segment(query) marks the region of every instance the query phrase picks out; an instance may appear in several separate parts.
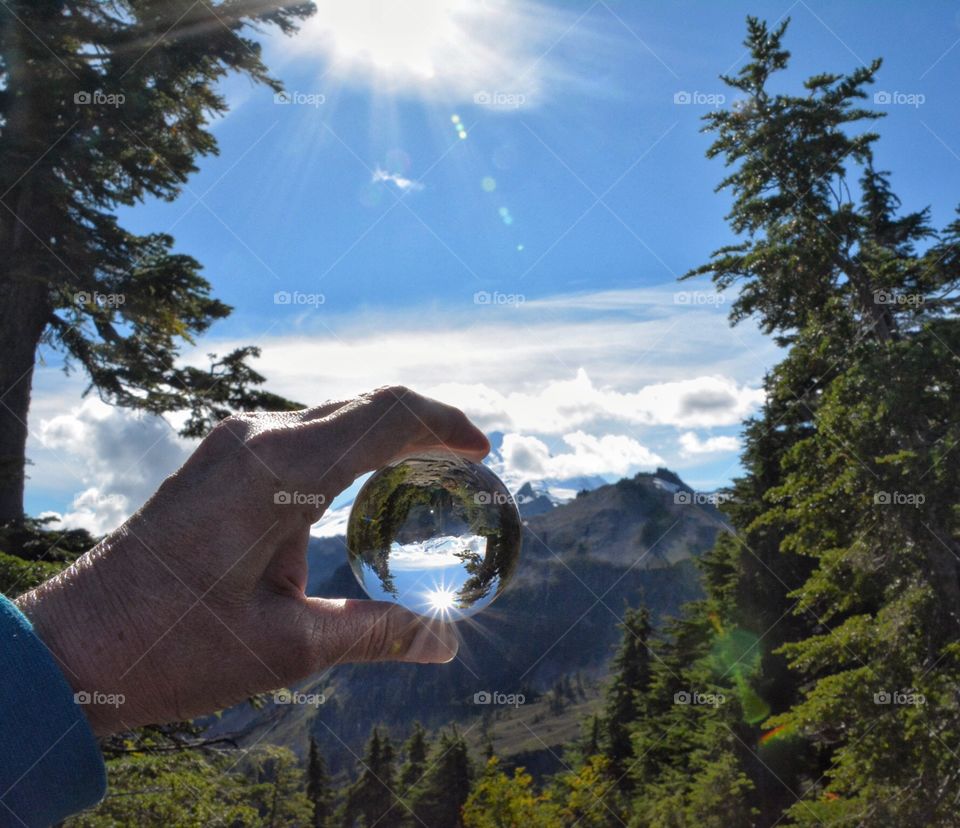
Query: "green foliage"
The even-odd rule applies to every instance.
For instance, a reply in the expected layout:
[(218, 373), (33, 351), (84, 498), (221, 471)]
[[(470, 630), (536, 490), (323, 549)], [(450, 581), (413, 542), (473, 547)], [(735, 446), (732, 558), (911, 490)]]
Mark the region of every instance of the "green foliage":
[(67, 820), (65, 825), (71, 828), (113, 828), (124, 825), (189, 828), (201, 828), (216, 823), (242, 825), (264, 825), (257, 803), (251, 801), (244, 778), (231, 768), (235, 761), (228, 757), (192, 752), (146, 756), (131, 756), (108, 763), (109, 790), (106, 797), (96, 808)]
[(608, 698), (605, 719), (604, 754), (609, 761), (609, 769), (618, 786), (625, 789), (630, 787), (631, 777), (627, 772), (633, 758), (633, 752), (629, 726), (641, 716), (643, 695), (650, 685), (651, 655), (648, 643), (651, 630), (649, 614), (645, 609), (626, 611), (622, 625), (622, 643), (613, 661), (614, 678), (608, 692)]
[(518, 825), (527, 828), (552, 828), (560, 823), (558, 809), (546, 794), (539, 794), (533, 789), (533, 778), (518, 767), (510, 777), (498, 769), (498, 759), (490, 758), (484, 773), (477, 782), (463, 808), (463, 828), (513, 828)]
[(413, 730), (409, 738), (404, 745), (405, 762), (401, 768), (398, 779), (400, 796), (405, 798), (423, 778), (427, 768), (427, 760), (429, 752), (429, 745), (425, 730), (419, 722), (414, 722)]
[(232, 753), (205, 753), (194, 751), (165, 754), (130, 756), (108, 763), (109, 788), (107, 796), (96, 808), (66, 821), (68, 828), (114, 828), (128, 825), (187, 828), (203, 828), (215, 824), (238, 826), (302, 826), (309, 811), (302, 789), (302, 773), (296, 769), (295, 759), (289, 751), (273, 747), (256, 752), (244, 773), (238, 769), (238, 757)]
[(375, 824), (381, 826), (397, 826), (401, 817), (401, 805), (396, 801), (394, 776), (395, 776), (393, 747), (388, 737), (381, 734), (379, 728), (374, 728), (366, 747), (363, 757), (358, 764), (356, 781), (347, 789), (342, 814), (342, 823), (345, 828), (356, 826), (369, 828)]
[[(767, 80), (786, 66), (788, 55), (781, 45), (785, 24), (772, 31), (751, 18), (747, 42), (753, 60), (728, 82), (747, 96), (731, 110), (708, 115), (706, 128), (718, 136), (709, 154), (722, 156), (733, 169), (721, 184), (735, 196), (730, 225), (749, 240), (720, 251), (696, 273), (710, 273), (720, 289), (741, 283), (731, 320), (754, 315), (791, 350), (766, 380), (767, 400), (761, 417), (747, 426), (744, 459), (748, 474), (733, 486), (734, 502), (727, 507), (737, 535), (722, 539), (704, 562), (708, 595), (722, 630), (734, 624), (759, 636), (756, 669), (738, 691), (745, 714), (745, 689), (775, 714), (762, 724), (769, 736), (740, 730), (741, 745), (766, 763), (747, 772), (759, 791), (770, 791), (768, 771), (794, 794), (762, 797), (762, 823), (786, 817), (797, 824), (948, 824), (960, 785), (955, 769), (960, 719), (955, 695), (960, 588), (957, 510), (960, 482), (955, 464), (943, 461), (960, 437), (956, 425), (960, 332), (956, 320), (957, 222), (936, 234), (925, 210), (901, 215), (887, 175), (873, 169), (871, 147), (878, 135), (850, 128), (877, 115), (856, 106), (880, 65), (878, 60), (847, 75), (824, 74), (807, 80), (805, 96), (768, 93)], [(780, 739), (789, 742), (790, 752), (775, 750)], [(731, 785), (742, 776), (731, 763)], [(850, 167), (860, 167), (855, 185)]]
[(456, 728), (452, 728), (440, 734), (429, 757), (428, 768), (422, 782), (415, 790), (411, 805), (415, 824), (439, 825), (462, 828), (461, 810), (469, 794), (474, 775), (474, 769), (465, 740)]
[(333, 814), (332, 802), (333, 794), (330, 788), (323, 759), (318, 750), (315, 739), (311, 738), (308, 757), (307, 780), (307, 787), (306, 792), (312, 807), (312, 828), (330, 828)]
[(64, 565), (43, 561), (26, 561), (19, 557), (0, 552), (0, 592), (12, 600), (57, 574)]
[(96, 544), (97, 540), (84, 529), (53, 530), (46, 527), (55, 518), (25, 518), (0, 526), (0, 550), (26, 560), (65, 563), (71, 562)]
[(306, 825), (313, 816), (314, 808), (306, 792), (307, 784), (304, 773), (295, 755), (289, 750), (268, 744), (243, 755), (243, 773), (247, 782), (242, 791), (243, 798), (256, 806), (265, 826)]

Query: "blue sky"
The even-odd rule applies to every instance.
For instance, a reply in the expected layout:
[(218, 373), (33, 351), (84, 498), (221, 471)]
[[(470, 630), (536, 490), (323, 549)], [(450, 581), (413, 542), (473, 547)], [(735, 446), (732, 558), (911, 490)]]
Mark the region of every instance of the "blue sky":
[[(308, 404), (396, 381), (460, 404), (503, 444), (493, 463), (510, 484), (597, 474), (612, 479), (663, 462), (702, 489), (724, 484), (736, 473), (738, 424), (762, 399), (758, 388), (778, 353), (750, 324), (729, 330), (726, 303), (704, 283), (676, 285), (676, 277), (731, 239), (724, 220), (728, 198), (714, 193), (723, 164), (703, 157), (711, 138), (699, 132), (700, 117), (730, 91), (717, 78), (743, 65), (744, 16), (791, 17), (792, 68), (777, 82), (796, 90), (803, 77), (824, 70), (846, 71), (878, 55), (886, 59), (874, 91), (890, 94), (866, 104), (886, 112), (877, 156), (908, 209), (930, 205), (935, 226), (948, 222), (960, 197), (960, 123), (954, 86), (960, 67), (960, 11), (955, 3), (702, 3), (443, 1), (385, 5), (367, 2), (326, 3), (295, 39), (272, 35), (264, 41), (266, 60), (290, 93), (288, 103), (238, 77), (223, 82), (231, 113), (214, 125), (221, 155), (206, 159), (176, 202), (144, 204), (121, 214), (133, 231), (170, 231), (179, 249), (200, 259), (216, 295), (236, 308), (186, 358), (244, 343), (260, 344), (270, 387)], [(81, 401), (82, 380), (62, 378), (56, 355), (48, 353), (37, 375), (31, 418), (29, 512), (58, 511), (76, 525), (112, 529), (192, 448), (167, 426)]]

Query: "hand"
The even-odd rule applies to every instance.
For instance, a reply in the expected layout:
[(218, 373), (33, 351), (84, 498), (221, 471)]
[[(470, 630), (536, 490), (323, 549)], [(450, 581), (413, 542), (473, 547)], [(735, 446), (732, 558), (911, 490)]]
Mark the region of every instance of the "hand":
[[(103, 735), (144, 724), (187, 719), (232, 705), (254, 694), (291, 684), (338, 662), (389, 660), (443, 663), (455, 657), (458, 643), (451, 625), (427, 620), (386, 602), (306, 597), (308, 532), (332, 500), (361, 474), (419, 450), (448, 450), (477, 461), (489, 452), (488, 440), (460, 411), (402, 388), (383, 388), (350, 401), (335, 402), (298, 412), (243, 414), (219, 423), (184, 464), (133, 517), (62, 573), (17, 601), (58, 661), (74, 689), (91, 695), (85, 711), (96, 734)], [(277, 492), (306, 493), (316, 505), (278, 504)], [(123, 703), (113, 707), (96, 694), (123, 696)]]

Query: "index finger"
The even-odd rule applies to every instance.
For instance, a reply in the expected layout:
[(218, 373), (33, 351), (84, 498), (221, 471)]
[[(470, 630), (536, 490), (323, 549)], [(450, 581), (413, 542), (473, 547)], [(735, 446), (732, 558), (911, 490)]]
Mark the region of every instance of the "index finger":
[(345, 405), (326, 417), (294, 427), (289, 442), (294, 467), (314, 480), (323, 479), (338, 493), (360, 475), (380, 468), (397, 458), (417, 452), (444, 451), (478, 462), (490, 452), (490, 444), (484, 434), (458, 409), (400, 386), (392, 386), (378, 389)]

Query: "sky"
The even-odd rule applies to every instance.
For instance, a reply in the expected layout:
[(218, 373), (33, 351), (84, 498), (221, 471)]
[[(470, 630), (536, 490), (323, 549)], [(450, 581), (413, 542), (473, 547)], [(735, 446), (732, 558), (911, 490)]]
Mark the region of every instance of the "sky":
[[(716, 295), (708, 281), (676, 281), (733, 238), (724, 220), (730, 198), (714, 189), (725, 172), (721, 161), (704, 158), (711, 139), (699, 131), (703, 114), (734, 99), (718, 76), (743, 66), (745, 15), (792, 19), (786, 42), (794, 60), (774, 86), (797, 92), (803, 78), (822, 71), (849, 71), (879, 55), (885, 59), (868, 106), (885, 113), (876, 157), (909, 210), (929, 206), (935, 227), (948, 223), (960, 198), (960, 124), (954, 84), (960, 70), (960, 7), (955, 3), (765, 2), (565, 2), (429, 0), (322, 2), (297, 36), (261, 35), (266, 62), (288, 91), (283, 96), (236, 76), (221, 84), (231, 112), (212, 124), (221, 153), (205, 159), (175, 202), (148, 202), (120, 212), (121, 222), (135, 232), (170, 232), (178, 250), (201, 260), (215, 295), (235, 309), (183, 355), (191, 363), (247, 343), (263, 349), (254, 366), (268, 378), (268, 388), (309, 405), (398, 382), (461, 407), (494, 438), (492, 465), (514, 490), (524, 481), (612, 480), (665, 464), (697, 489), (712, 490), (738, 474), (741, 422), (762, 404), (762, 377), (779, 359), (778, 349), (749, 322), (729, 327), (730, 295)], [(59, 514), (64, 524), (104, 532), (117, 527), (193, 450), (169, 422), (103, 406), (78, 374), (64, 376), (60, 354), (42, 350), (29, 420), (27, 512)]]

